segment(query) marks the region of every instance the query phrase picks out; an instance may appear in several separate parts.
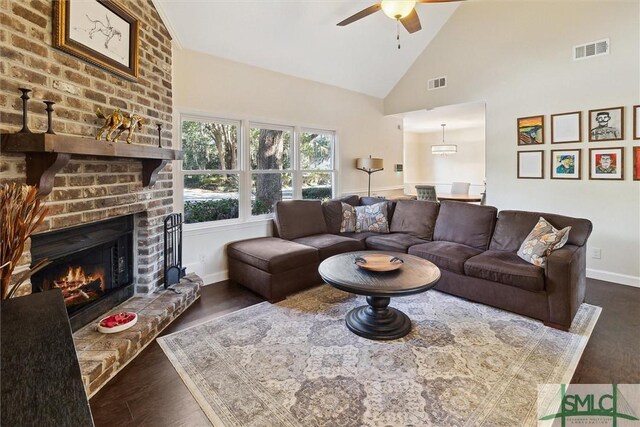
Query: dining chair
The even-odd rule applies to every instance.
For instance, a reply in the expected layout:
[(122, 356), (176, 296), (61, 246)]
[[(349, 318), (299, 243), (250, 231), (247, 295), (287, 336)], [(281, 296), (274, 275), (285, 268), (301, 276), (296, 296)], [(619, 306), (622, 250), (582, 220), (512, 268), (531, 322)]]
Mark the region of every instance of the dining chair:
[(451, 191), (450, 191), (452, 195), (464, 195), (469, 194), (469, 191), (470, 183), (466, 182), (453, 182), (452, 184)]
[(417, 185), (415, 186), (417, 193), (417, 200), (437, 201), (437, 198), (435, 186), (431, 185)]

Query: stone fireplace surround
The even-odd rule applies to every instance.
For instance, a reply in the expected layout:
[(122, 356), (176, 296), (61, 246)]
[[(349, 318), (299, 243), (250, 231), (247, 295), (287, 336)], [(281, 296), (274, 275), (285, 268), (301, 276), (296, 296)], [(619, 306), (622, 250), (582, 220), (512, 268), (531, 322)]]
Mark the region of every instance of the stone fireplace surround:
[[(134, 111), (150, 121), (133, 136), (134, 143), (158, 146), (156, 123), (163, 124), (162, 147), (171, 148), (173, 127), (172, 48), (170, 35), (150, 0), (119, 0), (120, 4), (131, 12), (140, 22), (139, 75), (137, 81), (128, 81), (103, 69), (54, 48), (52, 42), (52, 2), (39, 0), (27, 1), (0, 0), (0, 129), (0, 133), (14, 133), (22, 127), (22, 105), (18, 88), (25, 87), (34, 90), (30, 94), (28, 127), (35, 132), (43, 132), (47, 126), (43, 100), (55, 101), (53, 130), (59, 134), (90, 138), (103, 123), (94, 115), (98, 107), (107, 114), (117, 107), (126, 112)], [(162, 282), (163, 218), (173, 210), (172, 166), (171, 162), (159, 173), (155, 184), (149, 188), (142, 185), (142, 163), (134, 159), (73, 156), (70, 162), (56, 174), (52, 192), (44, 199), (49, 209), (47, 218), (37, 232), (44, 233), (130, 214), (134, 214), (134, 267), (133, 272), (136, 295), (114, 310), (130, 309), (139, 313), (139, 322), (131, 330), (112, 336), (97, 334), (94, 322), (79, 330), (74, 337), (87, 394), (92, 395), (147, 345), (161, 330), (198, 297), (202, 281), (196, 276), (177, 286), (184, 291), (179, 295), (168, 292), (152, 293)], [(26, 181), (25, 155), (0, 152), (0, 184)], [(31, 264), (31, 251), (28, 243), (15, 275)], [(17, 295), (31, 294), (31, 283), (24, 283)]]
[[(134, 135), (134, 143), (157, 146), (156, 122), (163, 124), (162, 147), (172, 146), (172, 62), (171, 37), (150, 0), (123, 0), (119, 2), (140, 21), (139, 74), (137, 81), (129, 81), (82, 60), (54, 48), (52, 44), (53, 23), (52, 16), (54, 2), (33, 1), (27, 2), (0, 0), (1, 7), (0, 52), (4, 60), (0, 61), (0, 133), (16, 133), (22, 126), (22, 104), (18, 87), (31, 88), (28, 126), (34, 133), (46, 130), (46, 116), (42, 100), (54, 100), (54, 131), (59, 134), (91, 138), (102, 123), (95, 115), (97, 107), (107, 113), (117, 107), (126, 112), (133, 111), (148, 119), (148, 124)], [(56, 175), (53, 190), (45, 199), (50, 211), (38, 234), (134, 213), (135, 290), (140, 294), (151, 293), (162, 281), (162, 220), (172, 209), (172, 166), (170, 162), (159, 174), (156, 182), (151, 188), (142, 188), (142, 164), (134, 159), (75, 157)], [(0, 184), (7, 182), (26, 182), (25, 154), (10, 154), (3, 151), (0, 155)], [(31, 262), (29, 246), (14, 273), (22, 272)], [(29, 282), (19, 289), (19, 295), (30, 294), (31, 288)]]

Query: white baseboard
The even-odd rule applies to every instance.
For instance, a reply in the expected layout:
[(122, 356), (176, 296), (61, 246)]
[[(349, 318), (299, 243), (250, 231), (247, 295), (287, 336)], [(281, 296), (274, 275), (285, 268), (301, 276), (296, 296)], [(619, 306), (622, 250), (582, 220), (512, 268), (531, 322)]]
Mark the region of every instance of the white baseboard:
[(224, 270), (219, 272), (210, 274), (203, 276), (202, 277), (204, 285), (207, 285), (215, 283), (229, 279), (228, 278), (228, 270)]
[(606, 281), (629, 286), (636, 287), (640, 287), (640, 277), (626, 275), (599, 270), (592, 269), (586, 268), (586, 276), (589, 278)]

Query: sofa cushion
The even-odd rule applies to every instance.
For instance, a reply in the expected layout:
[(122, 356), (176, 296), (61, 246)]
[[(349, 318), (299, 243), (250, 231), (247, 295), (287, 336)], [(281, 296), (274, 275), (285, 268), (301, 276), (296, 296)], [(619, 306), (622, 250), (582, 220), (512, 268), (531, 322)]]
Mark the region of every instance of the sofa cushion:
[(588, 219), (576, 218), (553, 214), (536, 212), (514, 211), (501, 211), (498, 216), (497, 222), (490, 246), (490, 249), (516, 252), (527, 236), (536, 224), (541, 216), (543, 217), (558, 229), (562, 229), (568, 226), (572, 227), (566, 244), (578, 246), (583, 246), (586, 242), (592, 230), (592, 223)]
[(416, 237), (428, 240), (433, 240), (433, 235), (436, 221), (439, 209), (439, 204), (435, 202), (419, 200), (401, 200), (397, 202), (390, 228), (390, 232), (401, 232), (408, 233)]
[(336, 201), (337, 201), (349, 204), (353, 206), (359, 206), (360, 204), (360, 197), (357, 195), (350, 195), (341, 197), (337, 198), (331, 200)]
[(517, 287), (529, 291), (535, 292), (544, 290), (544, 268), (530, 264), (518, 257), (516, 253), (512, 252), (488, 250), (467, 260), (464, 266), (464, 271), (466, 275)]
[(441, 268), (460, 274), (464, 274), (464, 265), (467, 260), (472, 257), (481, 254), (482, 250), (456, 243), (443, 241), (435, 241), (409, 247), (409, 254), (418, 256), (432, 262)]
[(276, 202), (274, 210), (274, 218), (278, 231), (279, 237), (288, 240), (292, 240), (301, 237), (318, 234), (326, 233), (327, 229), (322, 208), (322, 203), (318, 200), (289, 200)]
[[(374, 204), (355, 207), (356, 217), (356, 232), (364, 232), (369, 231), (381, 233), (389, 233), (388, 210), (386, 201)], [(342, 231), (351, 231), (349, 230), (341, 230)]]
[(342, 219), (342, 203), (337, 200), (330, 200), (322, 203), (322, 207), (328, 234), (329, 233), (336, 234), (340, 233), (340, 227)]
[(359, 201), (359, 206), (364, 206), (371, 205), (382, 202), (387, 202), (388, 215), (387, 216), (389, 223), (391, 223), (394, 213), (396, 206), (396, 202), (394, 201), (388, 200), (382, 197), (361, 197)]
[(232, 243), (227, 246), (227, 255), (232, 258), (250, 265), (266, 272), (274, 274), (290, 270), (301, 266), (320, 262), (318, 250), (312, 247), (274, 237), (264, 237), (239, 241)]
[(389, 251), (402, 252), (406, 253), (411, 246), (425, 243), (426, 241), (405, 233), (395, 233), (391, 234), (387, 234), (368, 237), (366, 240), (367, 249)]
[(358, 233), (354, 232), (349, 232), (345, 233), (340, 233), (340, 236), (347, 237), (356, 240), (360, 242), (361, 248), (358, 250), (365, 250), (366, 248), (366, 240), (368, 237), (381, 235), (380, 233), (372, 232), (362, 232)]
[(362, 246), (361, 242), (357, 240), (342, 236), (330, 234), (320, 234), (316, 235), (302, 237), (294, 240), (293, 242), (312, 247), (317, 249), (321, 260), (323, 260), (331, 256), (342, 253), (361, 250)]
[(491, 206), (487, 206), (475, 205), (463, 202), (447, 201), (442, 201), (436, 222), (433, 240), (454, 242), (484, 250), (488, 248), (496, 221), (497, 209)]

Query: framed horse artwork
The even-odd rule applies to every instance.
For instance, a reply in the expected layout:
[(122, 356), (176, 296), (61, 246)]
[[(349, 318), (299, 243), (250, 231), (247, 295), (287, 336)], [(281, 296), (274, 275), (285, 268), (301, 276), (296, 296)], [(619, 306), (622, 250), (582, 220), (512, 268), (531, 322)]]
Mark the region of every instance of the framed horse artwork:
[(128, 11), (113, 0), (54, 0), (53, 44), (57, 48), (129, 80), (136, 80), (138, 76), (139, 21)]

